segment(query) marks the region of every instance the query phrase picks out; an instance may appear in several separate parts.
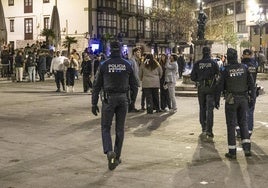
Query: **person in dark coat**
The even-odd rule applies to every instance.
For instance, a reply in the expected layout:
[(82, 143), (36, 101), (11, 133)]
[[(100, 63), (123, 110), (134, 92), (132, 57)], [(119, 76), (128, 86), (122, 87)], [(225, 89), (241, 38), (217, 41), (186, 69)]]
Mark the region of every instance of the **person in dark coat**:
[(182, 78), (182, 75), (185, 68), (185, 60), (183, 54), (179, 54), (177, 61), (178, 65), (178, 68), (179, 78)]
[(23, 76), (23, 72), (24, 58), (22, 54), (22, 51), (18, 51), (15, 57), (15, 67), (16, 81), (18, 82), (22, 82)]
[(40, 51), (39, 54), (39, 58), (38, 58), (39, 60), (37, 66), (39, 77), (40, 81), (44, 82), (45, 80), (45, 75), (47, 71), (46, 62), (46, 53), (44, 51)]
[(163, 74), (161, 78), (160, 79), (160, 104), (161, 110), (169, 111), (171, 108), (171, 100), (170, 100), (168, 88), (167, 83), (165, 83), (165, 74), (166, 68), (165, 68), (168, 58), (166, 54), (162, 54), (160, 60), (159, 59), (159, 64), (161, 65), (163, 72)]
[(7, 48), (5, 47), (1, 54), (1, 58), (2, 70), (2, 77), (5, 77), (10, 76), (9, 73), (9, 52)]
[(83, 77), (83, 89), (85, 93), (87, 93), (90, 87), (91, 89), (92, 87), (91, 77), (92, 73), (92, 61), (87, 53), (85, 53), (83, 59), (81, 66), (81, 74)]

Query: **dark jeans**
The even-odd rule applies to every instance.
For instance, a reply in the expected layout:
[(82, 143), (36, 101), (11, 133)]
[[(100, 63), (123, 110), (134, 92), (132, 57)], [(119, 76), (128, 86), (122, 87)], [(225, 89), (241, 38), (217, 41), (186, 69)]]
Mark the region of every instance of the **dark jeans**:
[(237, 122), (240, 127), (241, 134), (242, 144), (244, 150), (250, 150), (250, 143), (248, 129), (247, 122), (247, 118), (246, 116), (248, 108), (248, 100), (246, 96), (234, 96), (234, 104), (231, 104), (225, 103), (225, 111), (227, 127), (229, 153), (234, 154), (236, 154), (236, 146), (235, 129), (237, 124)]
[(40, 81), (45, 81), (45, 78), (46, 70), (38, 70), (39, 77)]
[(65, 90), (65, 86), (64, 73), (63, 71), (62, 71), (55, 71), (54, 76), (55, 76), (55, 80), (57, 88), (58, 89), (60, 89), (60, 82), (62, 85), (63, 90)]
[(146, 102), (146, 108), (148, 113), (152, 113), (154, 109), (156, 110), (160, 110), (159, 101), (159, 88), (143, 88), (144, 94), (145, 94)]
[(203, 92), (199, 92), (198, 90), (199, 111), (199, 115), (200, 123), (202, 127), (202, 132), (213, 133), (212, 128), (213, 128), (214, 114), (213, 109), (214, 111), (215, 102), (215, 98), (214, 94), (208, 94)]
[(138, 93), (138, 88), (134, 90), (130, 90), (130, 94), (131, 102), (129, 106), (129, 111), (133, 111), (131, 110), (135, 109), (135, 104)]
[[(101, 126), (102, 135), (103, 149), (103, 150), (106, 155), (109, 151), (113, 151), (116, 153), (117, 158), (120, 158), (123, 144), (124, 136), (124, 127), (126, 115), (128, 111), (128, 101), (127, 94), (125, 93), (117, 93), (113, 94), (109, 94), (107, 102), (103, 101), (102, 104)], [(115, 139), (114, 150), (113, 150), (112, 146), (113, 146), (112, 142), (111, 131), (112, 121), (115, 114), (115, 132), (116, 136)]]
[(171, 108), (171, 101), (169, 95), (168, 89), (161, 88), (160, 91), (160, 95), (161, 109), (164, 110), (167, 106), (170, 110)]
[(83, 88), (84, 92), (86, 92), (90, 89), (88, 88), (92, 88), (92, 83), (90, 79), (90, 77), (91, 79), (90, 74), (83, 74)]
[(141, 108), (144, 109), (145, 107), (145, 97), (144, 90), (142, 89), (141, 102)]

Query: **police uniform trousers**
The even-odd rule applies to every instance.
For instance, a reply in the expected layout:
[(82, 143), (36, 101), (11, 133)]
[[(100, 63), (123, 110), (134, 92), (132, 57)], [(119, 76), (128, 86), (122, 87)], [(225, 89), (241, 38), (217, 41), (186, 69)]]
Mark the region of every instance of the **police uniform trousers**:
[(237, 122), (240, 127), (242, 143), (242, 146), (244, 150), (249, 150), (250, 152), (250, 142), (249, 135), (248, 131), (247, 120), (248, 100), (246, 96), (242, 95), (238, 96), (234, 96), (234, 104), (228, 104), (226, 101), (225, 105), (225, 109), (226, 119), (227, 129), (228, 145), (229, 153), (234, 154), (236, 154), (236, 145), (235, 130)]
[[(254, 97), (252, 106), (249, 107), (247, 112), (247, 116), (248, 128), (249, 134), (251, 137), (252, 131), (253, 133), (254, 121), (254, 114), (256, 101), (256, 97), (255, 99)], [(254, 91), (255, 93), (256, 91), (256, 87)]]
[[(102, 135), (103, 149), (105, 154), (110, 151), (114, 151), (116, 153), (117, 158), (119, 159), (121, 155), (121, 151), (123, 143), (124, 137), (124, 126), (126, 117), (128, 110), (128, 100), (127, 93), (109, 93), (106, 100), (103, 100), (102, 104), (102, 108), (101, 127)], [(112, 139), (111, 135), (111, 131), (112, 121), (115, 114), (115, 139), (114, 150), (113, 149)]]
[[(254, 114), (256, 101), (256, 97), (253, 101), (253, 102), (252, 106), (249, 107), (247, 111), (247, 121), (248, 125), (249, 137), (251, 137), (252, 131), (253, 133), (254, 123)], [(238, 124), (237, 123), (236, 130), (237, 134), (241, 135), (240, 134), (240, 128)]]
[(202, 132), (207, 132), (208, 134), (213, 133), (212, 131), (213, 125), (214, 115), (213, 111), (215, 106), (215, 98), (214, 94), (209, 94), (202, 92), (198, 91), (198, 95), (199, 107), (199, 117), (200, 123), (202, 127)]

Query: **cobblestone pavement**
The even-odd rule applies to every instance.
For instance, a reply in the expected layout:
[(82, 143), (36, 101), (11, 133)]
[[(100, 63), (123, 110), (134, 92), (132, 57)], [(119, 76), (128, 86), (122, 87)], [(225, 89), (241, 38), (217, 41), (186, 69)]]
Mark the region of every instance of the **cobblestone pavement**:
[[(106, 157), (102, 152), (102, 147), (100, 129), (100, 116), (95, 117), (91, 113), (91, 95), (82, 93), (82, 80), (77, 80), (75, 93), (56, 93), (55, 83), (51, 80), (43, 83), (39, 82), (33, 83), (0, 83), (0, 128), (0, 188), (89, 188), (93, 187), (136, 188), (215, 188), (266, 188), (268, 184), (268, 144), (268, 94), (261, 95), (257, 100), (254, 132), (252, 138), (252, 147), (253, 157), (246, 159), (243, 154), (240, 141), (238, 144), (238, 161), (229, 161), (223, 156), (227, 150), (227, 143), (224, 110), (224, 103), (222, 99), (220, 109), (215, 111), (214, 132), (215, 136), (214, 143), (204, 143), (199, 140), (200, 128), (198, 116), (198, 105), (197, 98), (189, 97), (177, 97), (178, 112), (174, 114), (166, 113), (157, 113), (150, 115), (144, 113), (129, 113), (127, 117), (125, 139), (122, 154), (122, 163), (113, 171), (108, 170)], [(268, 88), (268, 81), (259, 82), (264, 88)], [(140, 98), (137, 102), (138, 108), (140, 103)]]

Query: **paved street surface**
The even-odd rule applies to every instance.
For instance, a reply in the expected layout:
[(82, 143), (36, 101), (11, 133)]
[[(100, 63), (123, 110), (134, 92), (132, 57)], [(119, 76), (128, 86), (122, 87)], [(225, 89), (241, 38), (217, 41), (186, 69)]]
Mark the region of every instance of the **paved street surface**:
[[(220, 110), (215, 110), (215, 121), (214, 125), (215, 143), (202, 143), (198, 137), (201, 131), (198, 116), (198, 105), (197, 98), (187, 97), (177, 97), (178, 109), (177, 114), (159, 113), (148, 115), (144, 113), (129, 113), (127, 117), (125, 139), (122, 154), (122, 163), (113, 171), (108, 170), (106, 157), (102, 152), (102, 148), (100, 128), (100, 115), (96, 117), (91, 114), (91, 95), (82, 93), (82, 80), (76, 81), (76, 93), (55, 93), (56, 87), (52, 79), (43, 83), (0, 83), (0, 188), (106, 188), (203, 188), (268, 188), (268, 94), (261, 95), (257, 100), (255, 122), (255, 128), (252, 138), (252, 147), (253, 157), (245, 159), (241, 147), (241, 143), (238, 142), (238, 161), (230, 161), (223, 156), (227, 151), (227, 142), (224, 109), (224, 103), (222, 99)], [(268, 87), (268, 81), (261, 81), (260, 83), (266, 90)], [(141, 101), (137, 101), (138, 107)]]

